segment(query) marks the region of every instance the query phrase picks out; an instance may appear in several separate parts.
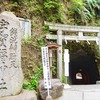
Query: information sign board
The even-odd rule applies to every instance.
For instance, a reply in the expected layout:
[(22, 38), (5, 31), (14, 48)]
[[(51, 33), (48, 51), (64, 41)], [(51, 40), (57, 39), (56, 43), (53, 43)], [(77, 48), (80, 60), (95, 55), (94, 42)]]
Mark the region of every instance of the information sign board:
[(48, 47), (43, 47), (41, 48), (42, 54), (42, 61), (43, 67), (44, 81), (44, 87), (47, 88), (51, 88), (51, 84), (50, 73), (49, 60)]

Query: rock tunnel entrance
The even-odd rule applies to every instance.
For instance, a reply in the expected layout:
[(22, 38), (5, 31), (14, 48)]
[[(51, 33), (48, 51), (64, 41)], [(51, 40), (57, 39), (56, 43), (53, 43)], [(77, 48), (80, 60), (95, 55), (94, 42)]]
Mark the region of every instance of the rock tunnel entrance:
[(96, 84), (96, 82), (99, 78), (99, 73), (95, 60), (96, 59), (92, 57), (87, 55), (85, 51), (81, 50), (78, 50), (78, 51), (70, 56), (69, 72), (69, 76), (71, 83), (71, 84), (75, 85), (88, 84)]

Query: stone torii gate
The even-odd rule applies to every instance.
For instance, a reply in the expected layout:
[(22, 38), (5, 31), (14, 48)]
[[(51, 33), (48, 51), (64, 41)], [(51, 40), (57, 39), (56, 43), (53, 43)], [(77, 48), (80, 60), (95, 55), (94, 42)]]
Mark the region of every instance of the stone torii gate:
[[(62, 67), (63, 69), (62, 61), (62, 40), (66, 40), (64, 41), (67, 42), (67, 40), (74, 40), (78, 41), (82, 40), (83, 41), (87, 41), (89, 44), (89, 41), (96, 41), (96, 43), (99, 47), (99, 55), (100, 53), (100, 27), (85, 26), (77, 26), (71, 25), (57, 24), (53, 24), (48, 22), (44, 22), (46, 23), (44, 24), (49, 26), (49, 30), (53, 31), (57, 31), (57, 35), (46, 35), (46, 39), (48, 39), (57, 40), (57, 44), (60, 45), (61, 45), (59, 48), (58, 46), (57, 53), (57, 73), (58, 79), (59, 77), (61, 81), (62, 79)], [(78, 35), (76, 36), (67, 35), (63, 35), (63, 31), (72, 32), (78, 32)], [(84, 34), (82, 34), (87, 32), (90, 33), (97, 33), (97, 36), (84, 36)]]

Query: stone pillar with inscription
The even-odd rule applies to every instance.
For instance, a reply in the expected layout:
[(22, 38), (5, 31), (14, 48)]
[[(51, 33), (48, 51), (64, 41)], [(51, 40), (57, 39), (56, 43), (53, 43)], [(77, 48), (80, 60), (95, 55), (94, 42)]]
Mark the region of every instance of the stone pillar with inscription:
[(23, 83), (23, 75), (21, 67), (21, 30), (19, 21), (15, 15), (10, 12), (4, 12), (0, 14), (0, 97), (5, 96), (15, 95), (21, 92)]

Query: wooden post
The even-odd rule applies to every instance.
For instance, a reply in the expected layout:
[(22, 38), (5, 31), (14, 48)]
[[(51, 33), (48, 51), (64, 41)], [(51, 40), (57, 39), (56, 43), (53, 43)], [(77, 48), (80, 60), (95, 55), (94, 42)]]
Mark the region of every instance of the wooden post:
[(57, 44), (61, 46), (59, 48), (58, 46), (57, 53), (57, 74), (58, 78), (62, 81), (62, 30), (58, 30), (57, 33)]
[(52, 79), (52, 50), (50, 48), (49, 53), (49, 58), (50, 70), (50, 75)]

